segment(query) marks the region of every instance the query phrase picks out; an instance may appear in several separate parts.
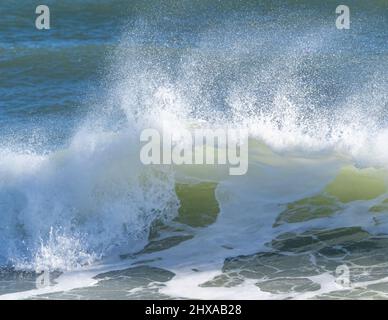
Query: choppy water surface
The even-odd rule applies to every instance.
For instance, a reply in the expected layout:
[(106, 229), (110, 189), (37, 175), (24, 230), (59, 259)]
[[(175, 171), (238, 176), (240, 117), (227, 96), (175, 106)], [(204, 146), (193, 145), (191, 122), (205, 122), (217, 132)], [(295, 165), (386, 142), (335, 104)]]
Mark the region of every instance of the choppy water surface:
[[(351, 1), (351, 30), (338, 30), (335, 26), (335, 1), (190, 1), (74, 1), (70, 4), (52, 0), (45, 3), (51, 8), (51, 30), (38, 32), (34, 26), (36, 1), (3, 1), (0, 6), (0, 150), (0, 298), (61, 299), (227, 298), (232, 299), (384, 299), (388, 297), (388, 184), (387, 120), (388, 92), (388, 5), (386, 1)], [(163, 122), (176, 132), (198, 125), (209, 127), (229, 126), (249, 129), (249, 170), (245, 176), (228, 176), (227, 168), (206, 166), (143, 166), (139, 159), (141, 129), (161, 127)], [(51, 285), (37, 289), (36, 280), (43, 270), (50, 271)]]

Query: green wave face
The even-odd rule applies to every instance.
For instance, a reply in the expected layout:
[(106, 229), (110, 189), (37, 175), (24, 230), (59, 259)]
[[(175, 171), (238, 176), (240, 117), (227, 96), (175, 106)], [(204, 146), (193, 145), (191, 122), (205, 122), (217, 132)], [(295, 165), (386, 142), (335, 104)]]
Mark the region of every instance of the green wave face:
[(176, 192), (180, 202), (179, 215), (175, 220), (193, 227), (204, 227), (215, 222), (220, 211), (219, 205), (215, 196), (215, 190), (218, 183), (204, 182), (192, 185), (186, 184), (176, 184)]
[(328, 194), (338, 198), (340, 202), (346, 203), (359, 200), (371, 200), (387, 192), (386, 180), (387, 172), (383, 170), (372, 169), (374, 168), (360, 170), (353, 167), (345, 167), (340, 172), (333, 182), (328, 185), (325, 190)]

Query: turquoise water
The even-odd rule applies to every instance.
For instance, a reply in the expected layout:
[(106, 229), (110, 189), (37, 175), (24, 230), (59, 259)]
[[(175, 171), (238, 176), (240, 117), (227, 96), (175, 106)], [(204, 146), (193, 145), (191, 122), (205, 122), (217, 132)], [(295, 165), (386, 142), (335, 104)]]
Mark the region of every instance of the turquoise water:
[[(130, 298), (246, 298), (250, 299), (321, 298), (387, 298), (386, 246), (388, 199), (386, 140), (388, 136), (388, 1), (350, 1), (351, 27), (348, 31), (335, 29), (336, 1), (135, 1), (46, 1), (51, 13), (51, 30), (37, 30), (34, 25), (35, 9), (39, 1), (2, 1), (0, 9), (0, 294), (5, 298)], [(220, 168), (145, 167), (139, 161), (139, 135), (143, 128), (159, 128), (163, 121), (176, 131), (201, 123), (210, 127), (224, 125), (247, 128), (250, 134), (249, 170), (246, 176), (230, 177)], [(336, 267), (345, 265), (349, 270), (352, 287), (337, 286)], [(51, 274), (51, 285), (36, 290), (36, 279), (43, 269)]]

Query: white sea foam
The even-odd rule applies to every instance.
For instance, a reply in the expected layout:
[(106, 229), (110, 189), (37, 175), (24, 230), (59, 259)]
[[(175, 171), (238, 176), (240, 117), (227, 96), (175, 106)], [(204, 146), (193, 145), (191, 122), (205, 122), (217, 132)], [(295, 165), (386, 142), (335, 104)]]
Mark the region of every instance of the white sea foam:
[[(333, 179), (343, 164), (388, 167), (388, 153), (385, 146), (388, 132), (381, 117), (385, 112), (387, 97), (386, 69), (376, 67), (362, 86), (328, 108), (319, 105), (321, 92), (311, 94), (316, 84), (305, 85), (297, 73), (300, 68), (308, 70), (310, 55), (297, 55), (307, 47), (312, 56), (320, 51), (331, 34), (318, 30), (320, 38), (310, 34), (301, 36), (284, 52), (284, 46), (261, 58), (255, 54), (248, 37), (261, 38), (260, 30), (240, 38), (231, 35), (228, 40), (235, 50), (212, 55), (208, 50), (224, 44), (211, 42), (212, 32), (203, 36), (198, 48), (174, 53), (171, 64), (171, 48), (158, 48), (151, 52), (123, 40), (117, 51), (109, 79), (109, 95), (102, 99), (104, 106), (94, 113), (63, 150), (43, 154), (12, 151), (12, 146), (0, 151), (0, 253), (1, 263), (23, 268), (41, 268), (82, 271), (61, 275), (58, 287), (32, 292), (31, 294), (74, 288), (78, 284), (68, 279), (83, 279), (78, 286), (93, 284), (92, 276), (106, 269), (124, 268), (141, 259), (161, 258), (150, 264), (175, 272), (176, 276), (161, 291), (174, 297), (203, 298), (283, 298), (259, 291), (252, 281), (246, 279), (237, 297), (235, 288), (208, 288), (197, 286), (220, 273), (225, 258), (267, 250), (265, 244), (281, 233), (318, 227), (333, 228), (337, 227), (362, 226), (369, 231), (387, 232), (385, 223), (375, 229), (371, 216), (361, 214), (360, 207), (351, 203), (342, 215), (310, 221), (304, 224), (284, 225), (274, 230), (272, 226), (280, 211), (279, 205), (317, 194)], [(119, 252), (132, 253), (145, 246), (152, 223), (158, 219), (170, 220), (176, 216), (179, 203), (174, 190), (177, 170), (181, 178), (204, 179), (200, 169), (189, 174), (181, 168), (141, 166), (139, 159), (139, 133), (142, 128), (159, 128), (162, 123), (169, 123), (172, 131), (177, 132), (200, 122), (202, 126), (216, 127), (221, 125), (248, 128), (253, 139), (270, 148), (251, 147), (248, 174), (239, 178), (215, 175), (219, 183), (216, 192), (221, 211), (215, 224), (195, 231), (195, 237), (173, 248), (101, 268), (92, 264), (97, 260), (115, 255)], [(321, 284), (321, 293), (333, 290), (331, 275), (323, 274), (311, 280)], [(364, 206), (372, 205), (373, 201), (365, 201)], [(120, 126), (115, 123), (116, 117), (120, 117)], [(17, 296), (26, 298), (28, 292)], [(260, 63), (252, 63), (260, 58)]]

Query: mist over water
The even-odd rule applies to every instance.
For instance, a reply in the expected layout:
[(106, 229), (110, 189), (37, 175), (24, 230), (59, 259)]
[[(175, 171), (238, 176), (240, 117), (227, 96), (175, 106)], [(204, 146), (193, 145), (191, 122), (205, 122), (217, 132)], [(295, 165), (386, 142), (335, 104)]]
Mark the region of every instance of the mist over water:
[[(239, 261), (234, 265), (228, 258), (262, 254), (274, 251), (280, 256), (258, 259), (273, 264), (279, 263), (287, 271), (296, 266), (281, 255), (301, 254), (291, 244), (282, 244), (287, 233), (298, 239), (315, 229), (329, 233), (344, 227), (356, 240), (361, 232), (382, 236), (387, 233), (385, 216), (373, 217), (368, 210), (383, 203), (386, 197), (388, 81), (388, 10), (386, 1), (351, 2), (351, 30), (338, 30), (335, 26), (336, 1), (240, 1), (152, 1), (74, 1), (71, 5), (47, 0), (52, 13), (52, 30), (38, 33), (26, 17), (33, 16), (35, 1), (0, 4), (10, 16), (0, 22), (0, 211), (0, 266), (18, 270), (80, 271), (109, 263), (122, 267), (119, 255), (133, 255), (150, 245), (153, 227), (161, 222), (167, 226), (165, 238), (178, 234), (188, 240), (171, 247), (161, 245), (161, 251), (143, 253), (129, 261), (135, 264), (143, 259), (155, 261), (144, 265), (167, 270), (175, 275), (160, 292), (169, 296), (181, 297), (182, 287), (187, 285), (189, 298), (234, 298), (239, 290), (228, 285), (239, 280), (246, 298), (285, 298), (299, 293), (308, 298), (334, 291), (325, 272), (334, 271), (324, 262), (318, 261), (313, 275), (297, 278), (308, 287), (277, 292), (267, 283), (261, 286), (242, 274), (237, 280), (228, 274), (243, 266), (253, 269), (258, 265)], [(246, 128), (250, 132), (249, 170), (246, 176), (230, 178), (216, 168), (212, 169), (145, 166), (140, 163), (140, 131), (146, 128), (160, 128), (167, 123), (175, 133), (198, 124), (210, 128), (223, 126)], [(183, 231), (173, 231), (184, 202), (177, 192), (177, 183), (215, 182), (214, 196), (220, 209), (215, 223), (202, 228), (179, 226)], [(306, 254), (319, 255), (322, 248), (314, 248)], [(316, 203), (317, 195), (324, 197), (324, 201)], [(332, 245), (346, 247), (342, 242)]]

